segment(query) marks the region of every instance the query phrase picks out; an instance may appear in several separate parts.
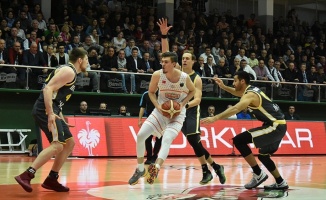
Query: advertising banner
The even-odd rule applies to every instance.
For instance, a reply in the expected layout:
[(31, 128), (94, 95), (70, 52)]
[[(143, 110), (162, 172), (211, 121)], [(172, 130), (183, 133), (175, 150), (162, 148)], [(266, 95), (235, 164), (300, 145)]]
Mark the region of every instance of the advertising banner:
[[(136, 156), (136, 144), (137, 132), (139, 131), (138, 124), (138, 118), (112, 117), (73, 116), (65, 118), (69, 124), (76, 126), (70, 129), (73, 135), (76, 145), (72, 153), (73, 156)], [(288, 121), (286, 134), (281, 143), (279, 150), (274, 154), (326, 154), (326, 149), (324, 145), (326, 141), (325, 122), (317, 122)], [(236, 135), (251, 128), (261, 126), (261, 122), (254, 120), (221, 120), (211, 124), (201, 126), (201, 138), (203, 146), (213, 155), (224, 155), (239, 154), (232, 144), (232, 138)], [(170, 156), (177, 155), (183, 156), (194, 155), (193, 149), (188, 143), (184, 135), (180, 132), (176, 139), (172, 143), (169, 154)], [(44, 135), (42, 135), (43, 148), (49, 145)], [(257, 154), (258, 150), (252, 145), (251, 146), (253, 153)]]

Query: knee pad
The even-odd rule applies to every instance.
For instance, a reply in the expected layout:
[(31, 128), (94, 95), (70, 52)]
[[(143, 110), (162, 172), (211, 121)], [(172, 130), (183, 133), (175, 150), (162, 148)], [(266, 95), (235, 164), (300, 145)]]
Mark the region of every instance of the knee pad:
[(275, 164), (271, 159), (269, 154), (260, 154), (259, 153), (258, 158), (268, 170), (270, 172), (274, 171), (276, 168)]
[(204, 149), (200, 140), (200, 138), (199, 134), (193, 134), (195, 135), (191, 135), (187, 136), (187, 139), (189, 143), (193, 148), (196, 156), (199, 157), (203, 156), (205, 153), (203, 149)]

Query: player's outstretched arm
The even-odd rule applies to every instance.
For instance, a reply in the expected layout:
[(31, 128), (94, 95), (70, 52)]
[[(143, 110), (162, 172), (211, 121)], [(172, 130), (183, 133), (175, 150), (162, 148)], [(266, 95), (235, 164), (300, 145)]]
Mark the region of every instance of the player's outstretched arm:
[(236, 89), (225, 85), (224, 85), (223, 81), (219, 78), (217, 77), (213, 77), (215, 78), (212, 78), (219, 87), (224, 90), (230, 93), (235, 96), (240, 97), (244, 94), (243, 93), (235, 90)]
[(204, 124), (206, 124), (214, 122), (221, 119), (225, 119), (231, 116), (240, 112), (246, 108), (257, 98), (259, 98), (255, 95), (257, 94), (249, 93), (243, 96), (237, 104), (233, 106), (228, 108), (223, 112), (213, 117), (210, 117), (204, 118), (200, 121)]

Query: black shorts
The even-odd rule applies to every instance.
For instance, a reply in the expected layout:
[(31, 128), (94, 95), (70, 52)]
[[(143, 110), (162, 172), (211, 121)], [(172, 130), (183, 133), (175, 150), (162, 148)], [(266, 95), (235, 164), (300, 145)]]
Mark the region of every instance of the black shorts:
[(32, 113), (34, 119), (38, 125), (42, 130), (45, 134), (49, 142), (50, 143), (54, 141), (54, 138), (57, 138), (57, 141), (61, 143), (65, 144), (68, 139), (72, 138), (72, 135), (66, 123), (61, 119), (56, 119), (57, 132), (56, 135), (53, 135), (53, 133), (49, 131), (48, 126), (48, 117), (45, 113), (45, 111), (38, 111), (34, 109)]
[(199, 106), (195, 106), (197, 107), (194, 107), (187, 109), (186, 113), (186, 117), (181, 130), (182, 132), (185, 136), (195, 134), (199, 134), (201, 133), (200, 128), (200, 117)]
[(258, 147), (259, 149), (259, 153), (262, 154), (271, 154), (275, 153), (278, 149), (281, 141), (285, 135), (287, 129), (287, 125), (285, 124), (276, 124), (274, 125), (263, 125), (262, 127), (254, 128), (247, 131), (252, 135), (252, 140), (257, 149)]

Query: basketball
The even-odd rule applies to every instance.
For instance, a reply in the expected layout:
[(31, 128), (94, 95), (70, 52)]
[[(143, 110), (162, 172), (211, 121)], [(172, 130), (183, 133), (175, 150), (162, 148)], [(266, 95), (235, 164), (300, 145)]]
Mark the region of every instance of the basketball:
[(178, 102), (171, 100), (164, 102), (161, 106), (161, 107), (163, 111), (163, 116), (164, 116), (170, 119), (179, 115), (181, 111), (180, 104)]

